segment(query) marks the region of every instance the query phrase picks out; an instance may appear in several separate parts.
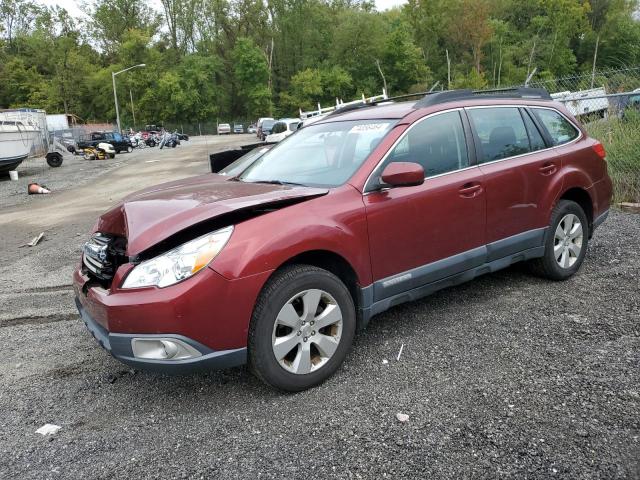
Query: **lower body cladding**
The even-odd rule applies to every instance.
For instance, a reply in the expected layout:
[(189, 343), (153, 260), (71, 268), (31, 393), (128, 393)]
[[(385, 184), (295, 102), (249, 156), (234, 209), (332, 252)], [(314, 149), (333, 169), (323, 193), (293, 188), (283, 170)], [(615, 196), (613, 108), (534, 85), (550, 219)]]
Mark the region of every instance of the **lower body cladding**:
[(171, 287), (124, 290), (116, 288), (111, 291), (88, 284), (89, 279), (78, 269), (74, 274), (74, 286), (76, 293), (76, 305), (87, 328), (102, 347), (121, 362), (140, 369), (179, 374), (195, 371), (228, 368), (245, 364), (247, 359), (247, 334), (254, 303), (261, 287), (271, 272), (231, 281), (208, 268), (193, 277)]
[[(504, 269), (515, 263), (541, 257), (545, 254), (546, 237), (549, 233), (549, 227), (527, 231), (468, 251), (376, 281), (371, 285), (361, 289), (359, 301), (363, 326), (367, 324), (371, 317), (397, 305), (422, 298), (442, 289), (464, 283), (482, 275)], [(593, 220), (589, 234), (605, 221), (610, 211), (606, 210)]]

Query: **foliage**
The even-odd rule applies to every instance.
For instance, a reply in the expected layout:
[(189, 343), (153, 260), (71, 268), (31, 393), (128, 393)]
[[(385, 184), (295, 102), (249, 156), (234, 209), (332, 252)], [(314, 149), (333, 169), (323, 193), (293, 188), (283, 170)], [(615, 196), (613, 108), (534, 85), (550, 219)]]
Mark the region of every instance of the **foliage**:
[(256, 118), (264, 112), (270, 113), (272, 109), (271, 100), (271, 93), (269, 87), (269, 72), (267, 60), (264, 54), (255, 44), (251, 38), (242, 37), (237, 40), (231, 55), (233, 61), (236, 86), (238, 95), (245, 99), (242, 109), (239, 113), (250, 118)]
[[(487, 88), (521, 84), (533, 72), (532, 82), (543, 82), (553, 78), (591, 73), (595, 56), (596, 68), (640, 66), (640, 25), (634, 16), (636, 0), (410, 0), (402, 7), (383, 12), (376, 11), (373, 2), (365, 0), (161, 0), (161, 11), (155, 11), (146, 0), (93, 0), (83, 6), (90, 20), (74, 20), (62, 8), (46, 8), (33, 0), (0, 0), (0, 107), (42, 107), (51, 113), (68, 112), (87, 120), (114, 121), (115, 113), (111, 73), (143, 62), (147, 66), (116, 77), (122, 125), (133, 125), (132, 97), (137, 123), (193, 123), (256, 117), (268, 114), (290, 116), (303, 109), (380, 93), (385, 83), (391, 95), (437, 88)], [(611, 87), (620, 90), (639, 87), (634, 79), (621, 75), (608, 81)], [(580, 88), (590, 87), (590, 80), (585, 80)]]
[(640, 113), (636, 107), (628, 107), (624, 113), (624, 119), (613, 115), (607, 120), (591, 122), (587, 124), (587, 130), (590, 136), (599, 140), (604, 146), (607, 153), (607, 159), (609, 174), (614, 184), (615, 202), (640, 202), (640, 176), (638, 172), (640, 168)]

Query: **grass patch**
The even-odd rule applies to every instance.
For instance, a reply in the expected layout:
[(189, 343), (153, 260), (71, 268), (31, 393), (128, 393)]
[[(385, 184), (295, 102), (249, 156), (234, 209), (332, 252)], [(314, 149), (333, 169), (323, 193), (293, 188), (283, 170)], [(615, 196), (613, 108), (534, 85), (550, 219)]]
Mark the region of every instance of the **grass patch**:
[(585, 125), (590, 136), (600, 141), (604, 146), (607, 153), (608, 171), (613, 182), (614, 192), (614, 202), (640, 202), (640, 113), (635, 110), (626, 110), (624, 119), (614, 118), (593, 122)]

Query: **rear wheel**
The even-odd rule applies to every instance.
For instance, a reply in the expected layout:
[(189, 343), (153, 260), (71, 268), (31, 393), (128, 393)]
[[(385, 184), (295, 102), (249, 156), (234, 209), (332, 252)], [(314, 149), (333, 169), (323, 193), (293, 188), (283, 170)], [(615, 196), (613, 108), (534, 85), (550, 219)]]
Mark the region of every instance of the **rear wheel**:
[(249, 332), (249, 359), (251, 368), (260, 379), (275, 388), (286, 391), (300, 391), (314, 386), (324, 381), (334, 373), (344, 360), (353, 340), (356, 323), (355, 308), (350, 294), (345, 285), (333, 274), (320, 268), (304, 265), (294, 265), (286, 268), (275, 274), (262, 291), (254, 309)]
[(530, 264), (533, 271), (540, 276), (554, 280), (565, 280), (575, 274), (580, 267), (586, 254), (589, 235), (589, 226), (585, 212), (577, 203), (567, 200), (560, 200), (553, 211), (549, 231), (546, 237), (544, 257), (533, 260)]
[(133, 149), (132, 146), (128, 146), (126, 151), (128, 152), (126, 153), (132, 153)]

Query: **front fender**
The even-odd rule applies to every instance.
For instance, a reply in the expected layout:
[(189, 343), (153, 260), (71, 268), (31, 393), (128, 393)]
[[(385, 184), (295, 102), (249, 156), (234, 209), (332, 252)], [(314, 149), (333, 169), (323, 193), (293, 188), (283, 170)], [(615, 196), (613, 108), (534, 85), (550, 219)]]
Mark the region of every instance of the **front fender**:
[(228, 279), (236, 279), (274, 270), (292, 258), (305, 252), (321, 250), (332, 252), (344, 258), (353, 267), (360, 285), (368, 285), (372, 282), (366, 219), (361, 194), (350, 185), (345, 185), (327, 195), (274, 211), (238, 224), (228, 244), (217, 258), (209, 266)]

